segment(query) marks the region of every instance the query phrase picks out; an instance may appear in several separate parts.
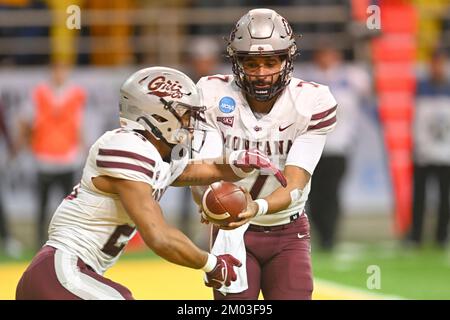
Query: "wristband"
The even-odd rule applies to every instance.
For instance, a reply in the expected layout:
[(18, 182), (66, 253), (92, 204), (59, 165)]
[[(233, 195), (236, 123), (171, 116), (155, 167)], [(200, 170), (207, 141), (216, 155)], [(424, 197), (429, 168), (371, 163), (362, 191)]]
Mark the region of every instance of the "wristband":
[(266, 214), (268, 211), (268, 202), (264, 199), (256, 199), (255, 201), (258, 205), (258, 212), (257, 212), (255, 217), (257, 217)]
[(208, 253), (208, 256), (206, 264), (202, 267), (202, 270), (206, 272), (209, 272), (213, 270), (217, 263), (217, 258), (215, 255)]

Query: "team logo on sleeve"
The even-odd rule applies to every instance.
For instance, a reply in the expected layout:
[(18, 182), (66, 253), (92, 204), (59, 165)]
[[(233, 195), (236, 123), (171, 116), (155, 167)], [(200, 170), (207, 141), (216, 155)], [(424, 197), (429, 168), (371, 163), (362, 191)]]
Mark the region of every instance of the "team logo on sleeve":
[(232, 98), (227, 96), (222, 98), (219, 103), (219, 108), (221, 112), (226, 113), (230, 113), (234, 111), (236, 106), (235, 100)]

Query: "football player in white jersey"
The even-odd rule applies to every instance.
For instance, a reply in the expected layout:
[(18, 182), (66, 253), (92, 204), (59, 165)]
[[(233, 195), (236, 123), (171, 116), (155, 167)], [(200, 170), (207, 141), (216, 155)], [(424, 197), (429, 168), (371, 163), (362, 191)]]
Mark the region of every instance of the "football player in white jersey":
[[(94, 143), (89, 152), (80, 184), (62, 202), (54, 214), (49, 229), (49, 240), (37, 254), (20, 280), (16, 292), (16, 299), (133, 299), (132, 294), (127, 288), (104, 277), (103, 273), (117, 261), (127, 243), (138, 229), (146, 244), (157, 254), (170, 262), (196, 269), (203, 269), (206, 273), (206, 285), (214, 287), (227, 286), (237, 278), (233, 268), (241, 263), (231, 255), (213, 255), (199, 249), (179, 230), (166, 224), (158, 202), (164, 191), (171, 184), (181, 185), (199, 183), (206, 184), (219, 180), (239, 180), (230, 165), (212, 163), (188, 164), (190, 142), (198, 112), (203, 110), (201, 92), (187, 76), (177, 70), (161, 67), (141, 69), (129, 77), (121, 87), (120, 98), (120, 114), (121, 128), (107, 132)], [(278, 176), (283, 176), (261, 155), (263, 166), (271, 167)], [(250, 171), (254, 165), (243, 163), (243, 167), (233, 169)], [(240, 165), (246, 154), (238, 159)]]
[[(253, 199), (250, 210), (241, 214), (242, 221), (230, 224), (228, 228), (248, 228), (243, 235), (246, 251), (245, 257), (248, 285), (223, 291), (224, 295), (214, 290), (215, 299), (257, 299), (261, 289), (265, 299), (310, 299), (313, 288), (310, 253), (309, 223), (304, 209), (310, 189), (311, 177), (324, 148), (327, 133), (335, 128), (337, 104), (327, 86), (292, 77), (293, 61), (298, 52), (293, 31), (287, 21), (273, 10), (265, 9), (255, 9), (250, 11), (239, 20), (229, 37), (227, 51), (233, 67), (233, 75), (213, 75), (200, 79), (197, 85), (204, 93), (205, 115), (208, 141), (196, 157), (200, 159), (231, 153), (237, 150), (256, 148), (263, 152), (284, 171), (287, 181), (287, 188), (280, 188), (273, 176), (267, 175), (263, 172), (241, 173), (244, 178), (237, 183), (249, 190)], [(218, 232), (232, 232), (220, 230), (213, 227), (213, 250)], [(200, 199), (202, 188), (193, 188), (194, 198)], [(215, 136), (217, 143), (212, 142)]]

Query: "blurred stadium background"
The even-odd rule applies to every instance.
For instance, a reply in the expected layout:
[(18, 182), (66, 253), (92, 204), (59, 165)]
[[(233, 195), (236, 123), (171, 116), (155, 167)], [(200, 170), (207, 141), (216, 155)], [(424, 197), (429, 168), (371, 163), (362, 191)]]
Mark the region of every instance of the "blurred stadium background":
[[(213, 64), (210, 60), (199, 62), (194, 58), (216, 56), (218, 60), (214, 73), (231, 73), (230, 66), (223, 57), (225, 47), (222, 37), (228, 35), (235, 21), (251, 8), (268, 7), (276, 10), (288, 20), (302, 37), (299, 42), (301, 52), (294, 72), (296, 77), (308, 79), (315, 51), (326, 45), (341, 51), (345, 66), (367, 76), (368, 91), (359, 99), (360, 108), (353, 120), (358, 135), (349, 152), (348, 170), (338, 191), (342, 204), (342, 216), (338, 223), (336, 245), (333, 250), (323, 251), (316, 243), (314, 229), (312, 251), (316, 299), (450, 299), (450, 250), (433, 244), (437, 205), (437, 189), (434, 180), (427, 184), (424, 245), (418, 248), (405, 243), (404, 238), (411, 225), (412, 209), (412, 116), (415, 104), (415, 82), (426, 76), (431, 55), (436, 47), (450, 52), (450, 0), (285, 0), (271, 1), (231, 0), (216, 1), (196, 0), (52, 0), (42, 1), (20, 0), (0, 0), (0, 96), (7, 130), (13, 142), (20, 138), (19, 121), (29, 105), (32, 88), (49, 77), (51, 63), (62, 63), (73, 66), (69, 80), (84, 87), (87, 93), (86, 114), (83, 121), (85, 145), (90, 146), (104, 131), (118, 127), (118, 90), (122, 82), (134, 71), (143, 66), (161, 65), (179, 68), (196, 79)], [(6, 139), (0, 139), (0, 197), (6, 219), (3, 223), (11, 235), (2, 241), (0, 249), (0, 299), (13, 299), (17, 281), (36, 250), (36, 167), (30, 150), (25, 148), (8, 152)], [(166, 263), (144, 248), (140, 239), (135, 238), (121, 259), (106, 275), (130, 288), (137, 299), (211, 299), (211, 293), (202, 283), (202, 273)], [(161, 203), (167, 219), (182, 229), (200, 246), (207, 248), (208, 228), (200, 224), (196, 209), (185, 189), (171, 188), (164, 196)], [(370, 29), (368, 21), (378, 13), (368, 9), (373, 4), (381, 8), (381, 29)], [(71, 4), (80, 7), (81, 28), (67, 28), (66, 21), (77, 16)], [(64, 195), (55, 188), (48, 204), (49, 217)], [(377, 281), (373, 287), (373, 276), (380, 276)], [(328, 85), (326, 79), (318, 81)]]

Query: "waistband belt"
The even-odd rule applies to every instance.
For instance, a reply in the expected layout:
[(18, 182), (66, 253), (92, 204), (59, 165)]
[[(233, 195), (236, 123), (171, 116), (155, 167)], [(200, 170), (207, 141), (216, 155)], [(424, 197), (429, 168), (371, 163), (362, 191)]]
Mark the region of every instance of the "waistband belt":
[(287, 228), (293, 221), (297, 220), (300, 216), (301, 215), (297, 212), (289, 217), (290, 221), (290, 222), (281, 225), (271, 226), (262, 226), (258, 225), (250, 224), (248, 228), (249, 231), (264, 232), (268, 232), (282, 230)]

